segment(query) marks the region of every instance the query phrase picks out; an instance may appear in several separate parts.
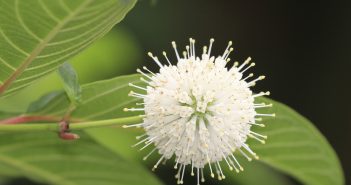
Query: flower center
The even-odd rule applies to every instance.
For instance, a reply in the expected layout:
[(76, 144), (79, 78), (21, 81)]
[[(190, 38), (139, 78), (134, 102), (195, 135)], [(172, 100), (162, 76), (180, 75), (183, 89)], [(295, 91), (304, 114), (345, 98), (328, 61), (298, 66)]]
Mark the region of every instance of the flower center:
[(192, 114), (190, 115), (190, 119), (191, 118), (195, 116), (199, 119), (204, 119), (206, 115), (210, 114), (211, 116), (212, 112), (207, 108), (209, 107), (213, 104), (214, 100), (213, 96), (211, 93), (207, 92), (203, 94), (200, 94), (195, 91), (197, 90), (193, 90), (191, 94), (192, 95), (189, 95), (185, 92), (181, 93), (181, 95), (179, 99), (179, 101), (181, 105), (192, 109)]

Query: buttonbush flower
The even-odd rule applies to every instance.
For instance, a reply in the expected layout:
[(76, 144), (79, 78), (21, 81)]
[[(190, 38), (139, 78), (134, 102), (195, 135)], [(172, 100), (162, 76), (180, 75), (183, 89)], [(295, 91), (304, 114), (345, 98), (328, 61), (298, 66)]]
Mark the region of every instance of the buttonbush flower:
[(144, 76), (140, 79), (148, 84), (145, 88), (131, 83), (129, 85), (145, 93), (139, 93), (131, 91), (129, 95), (144, 100), (137, 105), (143, 105), (143, 108), (125, 108), (125, 111), (145, 111), (143, 123), (132, 125), (128, 125), (124, 127), (143, 127), (146, 133), (138, 137), (140, 141), (133, 146), (143, 145), (141, 151), (152, 144), (156, 147), (143, 158), (146, 159), (157, 150), (161, 156), (152, 169), (156, 169), (160, 163), (170, 159), (175, 155), (175, 169), (177, 169), (176, 177), (179, 184), (183, 184), (184, 174), (187, 169), (193, 177), (196, 173), (197, 183), (205, 181), (203, 169), (207, 166), (212, 177), (217, 174), (219, 180), (224, 179), (223, 165), (237, 172), (244, 170), (233, 153), (237, 151), (250, 161), (254, 158), (258, 159), (258, 155), (245, 143), (249, 137), (263, 143), (267, 137), (251, 130), (253, 125), (264, 127), (264, 125), (257, 122), (261, 116), (276, 116), (272, 114), (258, 114), (255, 109), (273, 106), (262, 103), (256, 104), (254, 99), (260, 96), (269, 95), (269, 92), (253, 93), (250, 89), (256, 82), (266, 77), (260, 76), (251, 80), (253, 73), (244, 77), (244, 73), (256, 64), (250, 62), (252, 58), (248, 58), (240, 65), (236, 61), (232, 67), (226, 67), (229, 61), (229, 54), (233, 51), (231, 40), (223, 54), (217, 57), (211, 56), (211, 51), (214, 39), (210, 40), (209, 46), (204, 46), (201, 57), (196, 57), (195, 46), (195, 40), (190, 38), (190, 44), (185, 48), (182, 57), (178, 54), (176, 43), (172, 42), (177, 59), (177, 64), (172, 64), (165, 51), (163, 53), (166, 63), (161, 63), (159, 59), (150, 52), (148, 54), (160, 68), (159, 73), (154, 73), (145, 67), (136, 71)]

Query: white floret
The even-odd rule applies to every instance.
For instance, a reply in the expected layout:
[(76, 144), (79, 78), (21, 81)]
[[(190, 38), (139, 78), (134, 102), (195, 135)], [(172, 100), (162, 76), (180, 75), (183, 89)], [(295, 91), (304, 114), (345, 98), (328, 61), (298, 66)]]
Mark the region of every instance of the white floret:
[[(213, 170), (217, 173), (219, 179), (225, 179), (220, 162), (224, 160), (229, 169), (238, 171), (243, 169), (233, 154), (237, 150), (250, 161), (252, 157), (258, 158), (256, 154), (245, 144), (248, 137), (253, 138), (263, 143), (266, 136), (251, 131), (251, 125), (263, 125), (256, 123), (257, 116), (274, 116), (274, 114), (258, 114), (255, 109), (270, 106), (263, 104), (254, 104), (255, 97), (269, 94), (270, 92), (255, 94), (249, 89), (259, 80), (263, 80), (264, 75), (247, 83), (246, 79), (251, 78), (252, 74), (244, 78), (242, 73), (256, 64), (250, 62), (251, 58), (248, 58), (240, 67), (236, 62), (232, 68), (227, 69), (228, 55), (234, 49), (230, 48), (233, 42), (229, 42), (228, 46), (223, 55), (216, 58), (210, 56), (213, 40), (211, 38), (209, 47), (204, 47), (201, 58), (195, 56), (195, 40), (190, 39), (190, 46), (187, 46), (183, 59), (179, 56), (175, 42), (172, 42), (178, 61), (176, 65), (172, 65), (165, 52), (163, 53), (169, 65), (162, 65), (158, 58), (149, 53), (150, 57), (160, 66), (160, 72), (155, 74), (144, 67), (145, 72), (138, 70), (144, 77), (143, 81), (147, 82), (147, 87), (145, 88), (130, 84), (132, 86), (145, 91), (145, 94), (130, 92), (131, 96), (143, 99), (144, 108), (125, 109), (131, 111), (143, 110), (145, 114), (144, 122), (136, 125), (144, 128), (147, 136), (136, 145), (145, 143), (142, 150), (153, 143), (161, 156), (154, 169), (163, 161), (175, 157), (175, 168), (178, 168), (177, 178), (179, 183), (183, 183), (184, 170), (189, 164), (192, 176), (196, 169), (198, 182), (200, 178), (204, 180), (202, 169), (208, 164), (213, 178)], [(154, 148), (145, 158), (155, 151)]]

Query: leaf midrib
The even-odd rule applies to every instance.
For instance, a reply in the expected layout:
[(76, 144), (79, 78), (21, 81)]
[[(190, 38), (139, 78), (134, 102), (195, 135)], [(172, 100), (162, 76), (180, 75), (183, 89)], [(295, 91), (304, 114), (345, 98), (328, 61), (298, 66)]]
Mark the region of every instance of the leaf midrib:
[(58, 34), (62, 27), (63, 27), (76, 15), (89, 4), (93, 1), (91, 0), (87, 0), (76, 8), (74, 11), (70, 12), (66, 18), (65, 18), (54, 27), (52, 31), (50, 31), (46, 37), (42, 40), (30, 54), (22, 63), (17, 69), (17, 70), (12, 73), (10, 77), (6, 80), (4, 82), (0, 87), (0, 95), (4, 93), (9, 87), (17, 78), (17, 77), (21, 75), (25, 70), (34, 60), (43, 50), (48, 43)]

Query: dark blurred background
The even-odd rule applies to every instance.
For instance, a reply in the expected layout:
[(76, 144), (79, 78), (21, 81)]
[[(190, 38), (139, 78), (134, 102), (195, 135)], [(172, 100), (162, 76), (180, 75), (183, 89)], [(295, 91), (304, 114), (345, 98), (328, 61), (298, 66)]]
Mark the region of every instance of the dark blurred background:
[[(280, 0), (262, 1), (205, 1), (201, 0), (151, 1), (143, 1), (139, 2), (122, 24), (137, 37), (143, 47), (161, 56), (161, 51), (172, 51), (170, 41), (175, 40), (182, 48), (190, 37), (196, 38), (199, 50), (211, 37), (215, 38), (214, 53), (222, 53), (228, 41), (233, 40), (235, 51), (230, 57), (236, 60), (242, 61), (250, 55), (257, 64), (253, 71), (258, 74), (265, 74), (268, 78), (257, 86), (256, 90), (270, 90), (272, 93), (271, 97), (292, 107), (313, 122), (327, 138), (340, 156), (348, 183), (351, 184), (351, 100), (350, 96), (351, 90), (351, 1), (284, 1)], [(151, 61), (146, 55), (144, 61)], [(149, 66), (155, 66), (150, 62)]]
[[(210, 37), (215, 38), (213, 53), (222, 54), (229, 40), (233, 40), (235, 51), (230, 57), (234, 60), (243, 61), (250, 55), (257, 64), (253, 71), (258, 75), (263, 74), (267, 76), (267, 80), (260, 83), (255, 87), (256, 91), (268, 90), (272, 92), (271, 98), (287, 104), (312, 121), (327, 138), (338, 154), (341, 160), (347, 180), (347, 184), (351, 184), (351, 101), (350, 97), (351, 85), (350, 69), (351, 65), (351, 1), (284, 1), (280, 0), (262, 1), (253, 1), (175, 0), (171, 1), (151, 0), (140, 0), (123, 21), (113, 29), (110, 33), (72, 61), (79, 74), (82, 83), (109, 78), (122, 74), (135, 73), (135, 68), (144, 65), (157, 70), (156, 66), (146, 54), (148, 50), (160, 56), (163, 50), (167, 51), (175, 60), (171, 46), (171, 41), (176, 41), (178, 46), (182, 47), (186, 45), (189, 37), (195, 38), (199, 53), (203, 45), (208, 44)], [(0, 103), (0, 109), (8, 109), (15, 105), (14, 109), (25, 109), (29, 102), (37, 98), (43, 93), (60, 87), (51, 82), (56, 76), (51, 76), (12, 98)], [(16, 179), (8, 184), (32, 184), (27, 179)], [(158, 174), (169, 174), (174, 172), (162, 171)], [(174, 179), (164, 181), (175, 183)], [(190, 179), (186, 184), (193, 184)], [(104, 71), (99, 74), (95, 71)]]

